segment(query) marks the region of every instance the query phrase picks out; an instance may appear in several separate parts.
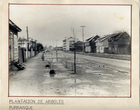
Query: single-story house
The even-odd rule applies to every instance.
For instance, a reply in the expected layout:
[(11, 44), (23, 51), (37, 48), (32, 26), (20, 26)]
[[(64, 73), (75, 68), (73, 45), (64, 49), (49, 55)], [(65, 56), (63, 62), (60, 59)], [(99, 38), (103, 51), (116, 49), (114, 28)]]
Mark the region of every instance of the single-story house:
[(99, 38), (95, 41), (96, 43), (96, 53), (108, 53), (108, 49), (109, 45), (108, 39), (112, 36), (108, 35), (101, 38)]
[(18, 62), (19, 61), (18, 52), (18, 32), (21, 32), (21, 29), (13, 22), (9, 19), (9, 63), (11, 66), (11, 62)]
[(127, 32), (118, 32), (120, 33), (112, 34), (108, 41), (109, 43), (109, 47), (108, 51), (109, 53), (124, 54), (131, 54), (131, 40), (130, 42), (131, 39)]
[(93, 36), (87, 39), (86, 38), (85, 47), (85, 52), (91, 52), (95, 53), (96, 51), (96, 43), (95, 45), (96, 42), (95, 41), (99, 38), (101, 38), (97, 35), (95, 36)]

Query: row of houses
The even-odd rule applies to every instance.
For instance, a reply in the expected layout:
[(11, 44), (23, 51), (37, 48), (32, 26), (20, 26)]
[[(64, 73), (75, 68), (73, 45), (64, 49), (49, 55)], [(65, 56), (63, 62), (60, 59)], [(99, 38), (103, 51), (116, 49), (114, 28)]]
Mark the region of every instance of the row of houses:
[(37, 41), (30, 38), (26, 39), (24, 38), (20, 38), (18, 35), (18, 33), (22, 31), (15, 23), (10, 20), (9, 21), (9, 66), (11, 70), (15, 67), (17, 67), (19, 69), (23, 69), (21, 64), (24, 62), (25, 62), (30, 58), (36, 55), (42, 50), (43, 50), (43, 48), (42, 44), (38, 43), (37, 42)]
[(76, 38), (75, 42), (76, 43), (72, 43), (72, 41), (74, 42), (74, 38), (71, 37), (64, 40), (63, 41), (63, 50), (73, 50), (75, 46), (76, 51), (83, 51), (84, 48), (84, 52), (91, 53), (106, 53), (115, 54), (113, 53), (118, 54), (130, 54), (131, 52), (131, 41), (130, 41), (131, 39), (127, 32), (117, 32), (119, 33), (115, 33), (113, 34), (107, 35), (103, 37), (97, 36), (99, 35), (93, 36), (85, 40), (85, 42), (80, 41), (77, 39)]
[(127, 32), (120, 32), (112, 34), (111, 34), (104, 37), (100, 38), (95, 41), (96, 45), (96, 52), (99, 53), (108, 53), (123, 54), (130, 54), (131, 52), (131, 39)]

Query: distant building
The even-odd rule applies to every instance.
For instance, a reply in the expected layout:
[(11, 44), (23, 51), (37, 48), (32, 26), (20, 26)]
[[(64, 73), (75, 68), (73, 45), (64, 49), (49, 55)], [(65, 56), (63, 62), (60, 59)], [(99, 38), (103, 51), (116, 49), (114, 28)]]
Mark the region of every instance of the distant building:
[(130, 54), (131, 52), (130, 35), (129, 37), (128, 33), (124, 32), (117, 32), (119, 33), (110, 34), (104, 37), (100, 38), (95, 41), (96, 43), (96, 52), (99, 53), (109, 53), (124, 54)]
[(53, 46), (49, 46), (47, 50), (51, 51), (52, 50), (55, 48)]
[(85, 52), (91, 52), (95, 53), (96, 51), (96, 42), (95, 41), (99, 38), (101, 38), (97, 35), (95, 36), (93, 36), (87, 39), (86, 38), (85, 45)]
[(20, 37), (18, 40), (18, 46), (22, 47), (27, 49), (28, 42), (27, 39), (23, 38)]
[(67, 39), (63, 40), (63, 50), (66, 50), (66, 40)]
[(63, 47), (55, 47), (55, 50), (63, 50)]
[(73, 37), (70, 37), (64, 40), (63, 41), (63, 50), (71, 50), (71, 52), (74, 48), (74, 45), (73, 44), (78, 41), (79, 41), (79, 40)]
[(44, 47), (41, 43), (37, 43), (37, 53), (42, 52), (40, 51), (44, 51)]
[(28, 50), (29, 52), (30, 50), (30, 57), (32, 57), (36, 55), (37, 53), (37, 45), (36, 40), (31, 39), (30, 41), (29, 39)]
[(127, 32), (118, 32), (120, 33), (116, 33), (109, 36), (111, 36), (108, 41), (109, 43), (109, 47), (108, 51), (109, 53), (124, 54), (131, 54), (131, 46), (130, 42), (131, 44), (130, 39), (131, 39)]
[(18, 32), (22, 31), (21, 30), (17, 25), (10, 20), (9, 21), (9, 64), (11, 64), (12, 60), (14, 62), (18, 62), (19, 61), (18, 52)]
[(20, 49), (22, 52), (18, 54), (24, 53), (26, 54), (22, 54), (22, 57), (24, 57), (20, 59), (23, 59), (23, 63), (24, 61), (24, 60), (28, 59), (34, 56), (38, 53), (37, 42), (37, 40), (33, 40), (32, 38), (28, 38), (28, 40), (24, 38), (19, 38), (18, 40), (18, 44)]
[(78, 41), (72, 45), (76, 45), (75, 46), (76, 51), (81, 52), (83, 51), (83, 46), (85, 44), (81, 41)]
[(100, 38), (99, 38), (95, 41), (96, 43), (96, 52), (99, 53), (108, 53), (108, 49), (109, 45), (108, 39), (112, 36), (108, 35), (107, 36)]
[(27, 58), (28, 55), (27, 51), (28, 53), (27, 49), (28, 45), (28, 40), (24, 38), (19, 38), (18, 40), (19, 54), (19, 62), (21, 63), (25, 62), (28, 57)]

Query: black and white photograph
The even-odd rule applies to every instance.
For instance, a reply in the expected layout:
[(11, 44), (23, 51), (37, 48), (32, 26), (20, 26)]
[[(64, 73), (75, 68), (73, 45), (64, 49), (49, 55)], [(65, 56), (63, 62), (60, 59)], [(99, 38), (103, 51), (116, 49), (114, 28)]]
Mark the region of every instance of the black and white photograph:
[(131, 98), (131, 81), (132, 77), (131, 68), (131, 61), (132, 23), (132, 5), (116, 4), (112, 5), (108, 4), (42, 4), (14, 4), (10, 3), (9, 6), (9, 16), (8, 21), (9, 31), (9, 54), (8, 62), (9, 68), (8, 77), (8, 96), (22, 96), (63, 97), (94, 97), (99, 98), (110, 97)]

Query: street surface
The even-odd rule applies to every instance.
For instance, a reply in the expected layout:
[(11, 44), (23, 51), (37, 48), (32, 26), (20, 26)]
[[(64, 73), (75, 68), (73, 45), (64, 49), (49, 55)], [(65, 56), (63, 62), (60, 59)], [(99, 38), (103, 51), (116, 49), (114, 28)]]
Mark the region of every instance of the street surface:
[[(130, 61), (124, 60), (113, 59), (107, 58), (96, 57), (92, 56), (88, 56), (84, 55), (76, 54), (77, 58), (80, 58), (90, 60), (90, 61), (102, 64), (110, 66), (114, 68), (120, 69), (121, 70), (130, 71)], [(73, 57), (73, 54), (66, 53), (62, 53), (66, 56)]]
[[(73, 54), (66, 53), (62, 52), (58, 52), (58, 61), (55, 52), (49, 53), (49, 52), (45, 54), (45, 58), (43, 62), (42, 57), (42, 53), (40, 53), (36, 56), (28, 60), (25, 64), (25, 70), (19, 71), (16, 74), (10, 75), (9, 82), (9, 95), (12, 96), (126, 96), (130, 97), (130, 61), (121, 60), (105, 58), (101, 58), (89, 56), (81, 55), (77, 55), (76, 68), (76, 74), (71, 74), (74, 73), (73, 68), (74, 70), (73, 63)], [(56, 74), (52, 74), (48, 73), (53, 69), (54, 69)], [(46, 67), (44, 66), (48, 65), (51, 67)]]

